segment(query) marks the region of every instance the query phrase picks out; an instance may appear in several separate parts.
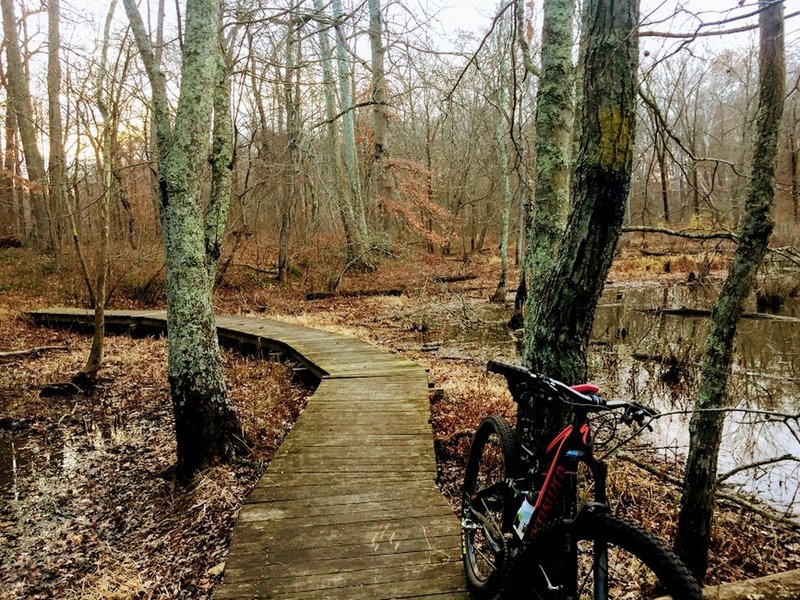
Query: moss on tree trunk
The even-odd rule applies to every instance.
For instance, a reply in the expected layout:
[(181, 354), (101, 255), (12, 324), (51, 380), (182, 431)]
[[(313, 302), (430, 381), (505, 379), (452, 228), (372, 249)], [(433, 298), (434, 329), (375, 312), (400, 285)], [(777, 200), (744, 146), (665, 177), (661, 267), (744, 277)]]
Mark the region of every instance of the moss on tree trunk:
[(690, 447), (685, 476), (678, 531), (675, 544), (676, 551), (699, 580), (705, 577), (710, 539), (718, 456), (725, 413), (715, 410), (727, 405), (727, 385), (731, 370), (733, 346), (738, 321), (766, 251), (773, 225), (771, 215), (774, 196), (773, 179), (775, 174), (778, 136), (784, 100), (783, 2), (773, 3), (761, 0), (762, 11), (759, 18), (760, 36), (760, 84), (757, 123), (758, 129), (753, 161), (753, 173), (748, 188), (744, 215), (741, 222), (739, 238), (732, 265), (711, 315), (710, 329), (706, 342), (699, 389), (690, 424)]
[[(585, 9), (584, 38), (581, 45), (583, 54), (583, 95), (580, 113), (580, 141), (574, 177), (572, 208), (555, 263), (535, 296), (529, 298), (530, 308), (526, 317), (524, 359), (531, 368), (570, 383), (586, 380), (587, 372), (587, 349), (596, 306), (619, 238), (631, 176), (635, 121), (636, 79), (638, 60), (638, 38), (635, 32), (638, 20), (638, 2), (634, 0), (612, 3), (590, 0)], [(556, 432), (568, 418), (567, 410), (561, 405), (550, 403), (541, 410), (538, 435), (545, 438)]]

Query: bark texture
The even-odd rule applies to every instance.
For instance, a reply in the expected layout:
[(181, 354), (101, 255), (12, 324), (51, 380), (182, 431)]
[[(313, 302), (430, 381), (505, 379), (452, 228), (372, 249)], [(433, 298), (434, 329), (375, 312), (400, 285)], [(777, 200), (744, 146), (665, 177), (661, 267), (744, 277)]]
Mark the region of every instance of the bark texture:
[[(211, 298), (214, 255), (207, 252), (207, 231), (219, 232), (219, 226), (208, 227), (201, 202), (202, 174), (210, 156), (211, 120), (218, 80), (219, 54), (221, 50), (219, 28), (221, 0), (188, 0), (179, 99), (173, 128), (170, 123), (163, 75), (159, 71), (143, 24), (134, 0), (123, 0), (138, 47), (150, 79), (160, 161), (160, 196), (166, 259), (169, 378), (174, 411), (177, 443), (177, 470), (180, 477), (187, 478), (200, 469), (231, 458), (240, 446), (238, 422), (227, 398)], [(222, 214), (221, 207), (211, 212), (218, 216)], [(220, 115), (219, 123), (224, 123), (224, 116)]]
[(771, 215), (774, 196), (774, 179), (779, 131), (784, 101), (785, 76), (783, 26), (783, 3), (760, 0), (763, 9), (759, 17), (760, 41), (760, 83), (757, 119), (757, 134), (753, 156), (752, 178), (748, 187), (744, 214), (740, 225), (739, 238), (732, 265), (711, 315), (710, 329), (706, 342), (699, 389), (690, 425), (690, 448), (686, 468), (678, 530), (675, 543), (676, 551), (699, 580), (705, 577), (711, 532), (718, 455), (724, 421), (724, 412), (706, 410), (724, 407), (727, 403), (727, 385), (731, 370), (733, 345), (738, 321), (765, 253), (773, 226)]
[(544, 5), (541, 60), (542, 64), (536, 106), (536, 164), (535, 197), (527, 243), (526, 278), (528, 285), (528, 311), (534, 310), (544, 282), (553, 267), (569, 210), (570, 152), (573, 116), (573, 89), (574, 69), (572, 63), (573, 31), (575, 0), (545, 0)]
[[(583, 54), (583, 95), (580, 113), (580, 140), (574, 179), (572, 208), (555, 263), (545, 280), (537, 297), (531, 298), (525, 325), (525, 361), (533, 369), (570, 383), (584, 381), (587, 374), (587, 349), (597, 301), (602, 291), (620, 233), (631, 176), (635, 122), (636, 80), (638, 61), (638, 39), (636, 32), (639, 12), (637, 0), (608, 3), (601, 0), (590, 0), (586, 6), (581, 46)], [(542, 409), (539, 436), (548, 436), (559, 428), (568, 416), (563, 406), (550, 403)]]

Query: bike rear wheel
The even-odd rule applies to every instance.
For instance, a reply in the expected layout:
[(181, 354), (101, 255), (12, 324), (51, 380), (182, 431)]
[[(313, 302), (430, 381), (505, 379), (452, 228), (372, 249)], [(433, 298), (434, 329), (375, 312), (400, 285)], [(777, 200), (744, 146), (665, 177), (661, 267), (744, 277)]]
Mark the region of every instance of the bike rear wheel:
[(514, 511), (512, 490), (506, 481), (517, 476), (519, 468), (519, 450), (515, 432), (501, 416), (493, 415), (484, 420), (475, 432), (470, 449), (462, 492), (462, 555), (466, 577), (472, 592), (479, 597), (490, 597), (499, 591), (507, 552), (506, 541)]
[[(639, 526), (607, 513), (596, 512), (583, 515), (573, 524), (561, 522), (546, 526), (531, 538), (509, 576), (506, 586), (513, 597), (554, 600), (572, 596), (571, 589), (577, 590), (574, 596), (577, 600), (647, 600), (669, 595), (674, 600), (701, 600), (702, 596), (699, 586), (682, 562), (658, 540)], [(569, 535), (577, 540), (577, 556), (571, 556), (563, 550)]]

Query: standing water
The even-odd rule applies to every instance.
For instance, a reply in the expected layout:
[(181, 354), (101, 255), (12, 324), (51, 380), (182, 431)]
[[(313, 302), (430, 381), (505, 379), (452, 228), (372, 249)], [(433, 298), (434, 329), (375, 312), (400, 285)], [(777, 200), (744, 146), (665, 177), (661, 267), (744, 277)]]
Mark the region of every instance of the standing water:
[[(610, 399), (634, 400), (655, 408), (663, 414), (655, 421), (648, 442), (667, 458), (673, 460), (685, 458), (689, 441), (689, 414), (696, 392), (708, 323), (708, 312), (718, 291), (702, 285), (636, 285), (607, 285), (595, 317), (590, 354), (591, 377), (601, 385), (602, 393)], [(733, 371), (729, 386), (730, 412), (726, 418), (718, 470), (726, 485), (755, 496), (782, 511), (800, 515), (800, 429), (797, 422), (800, 414), (800, 358), (795, 345), (800, 336), (800, 303), (785, 303), (779, 315), (748, 313), (740, 320), (736, 341)], [(519, 343), (506, 327), (509, 310), (483, 304), (474, 307), (481, 317), (479, 326), (446, 329), (439, 355), (470, 357), (482, 362), (494, 357), (518, 360)], [(753, 468), (731, 471), (755, 463), (769, 463)]]

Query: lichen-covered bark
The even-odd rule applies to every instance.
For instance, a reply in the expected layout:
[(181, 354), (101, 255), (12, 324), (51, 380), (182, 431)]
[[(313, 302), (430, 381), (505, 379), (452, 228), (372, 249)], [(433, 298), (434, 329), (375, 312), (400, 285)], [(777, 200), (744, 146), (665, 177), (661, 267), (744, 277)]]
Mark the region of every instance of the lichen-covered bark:
[[(554, 264), (560, 239), (563, 234), (569, 207), (570, 151), (573, 111), (572, 83), (574, 78), (574, 69), (572, 64), (573, 26), (575, 7), (575, 0), (545, 0), (543, 7), (543, 22), (540, 78), (536, 106), (536, 167), (535, 202), (532, 207), (531, 224), (528, 234), (526, 257), (526, 273), (528, 312), (534, 310), (544, 282)], [(527, 339), (525, 361), (530, 362), (530, 353), (536, 352)]]
[[(591, 0), (586, 4), (582, 46), (583, 55), (583, 99), (580, 111), (581, 133), (574, 179), (572, 208), (554, 266), (547, 276), (537, 297), (531, 298), (525, 324), (526, 334), (525, 360), (534, 369), (570, 383), (585, 380), (587, 373), (587, 348), (596, 308), (621, 230), (624, 208), (630, 185), (634, 135), (638, 39), (636, 32), (639, 11), (637, 0), (610, 3), (599, 0)], [(538, 435), (547, 437), (566, 420), (566, 409), (555, 403), (549, 403), (543, 410)]]
[(205, 249), (209, 274), (209, 283), (215, 281), (216, 266), (219, 259), (227, 223), (233, 183), (233, 126), (231, 112), (231, 67), (228, 49), (219, 44), (217, 51), (217, 63), (213, 102), (213, 118), (211, 164), (211, 183), (210, 196), (205, 216)]
[(718, 456), (725, 414), (717, 410), (727, 405), (727, 385), (731, 369), (733, 345), (738, 320), (743, 310), (744, 303), (752, 288), (757, 271), (765, 254), (773, 224), (771, 217), (774, 194), (773, 182), (775, 171), (779, 129), (784, 101), (784, 87), (783, 4), (760, 0), (760, 83), (756, 138), (751, 179), (748, 187), (744, 214), (740, 227), (739, 238), (732, 265), (711, 315), (710, 329), (706, 342), (699, 389), (690, 424), (690, 447), (686, 468), (678, 531), (675, 543), (676, 551), (699, 580), (705, 576), (710, 539)]
[[(186, 25), (180, 91), (174, 126), (170, 127), (163, 77), (158, 69), (134, 0), (124, 0), (134, 35), (151, 83), (156, 127), (159, 139), (161, 206), (166, 261), (168, 346), (168, 373), (174, 410), (177, 445), (177, 472), (180, 477), (187, 478), (200, 469), (231, 458), (240, 445), (240, 432), (234, 412), (227, 399), (210, 291), (213, 279), (212, 256), (207, 255), (205, 214), (201, 205), (202, 173), (210, 153), (211, 118), (215, 95), (220, 40), (219, 36), (220, 0), (188, 0), (186, 7)], [(218, 223), (210, 229), (220, 232)]]

